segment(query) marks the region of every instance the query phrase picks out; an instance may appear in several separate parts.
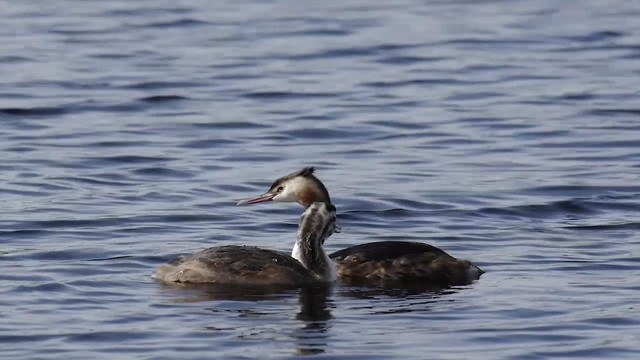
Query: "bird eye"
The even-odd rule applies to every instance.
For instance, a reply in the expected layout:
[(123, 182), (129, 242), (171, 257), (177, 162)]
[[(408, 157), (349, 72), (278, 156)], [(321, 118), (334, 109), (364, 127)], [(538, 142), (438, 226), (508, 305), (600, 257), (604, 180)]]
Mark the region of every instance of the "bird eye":
[(277, 192), (281, 192), (283, 190), (283, 186), (279, 186), (277, 189)]

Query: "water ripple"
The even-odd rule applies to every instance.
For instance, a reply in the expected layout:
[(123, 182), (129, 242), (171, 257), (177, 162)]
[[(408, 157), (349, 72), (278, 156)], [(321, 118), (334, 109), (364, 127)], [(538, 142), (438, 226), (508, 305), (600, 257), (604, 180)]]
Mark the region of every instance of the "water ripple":
[[(14, 2), (3, 10), (0, 105), (0, 200), (0, 314), (0, 358), (299, 358), (423, 358), (538, 359), (558, 357), (635, 358), (640, 349), (635, 335), (640, 245), (638, 85), (640, 46), (637, 2), (581, 1), (579, 7), (565, 2), (475, 1), (304, 3), (286, 0), (225, 3), (187, 2), (169, 6), (148, 1), (76, 3), (66, 0), (54, 3)], [(328, 252), (369, 241), (427, 241), (460, 259), (469, 259), (487, 271), (478, 282), (463, 287), (367, 287), (357, 283), (307, 289), (162, 286), (151, 279), (152, 269), (180, 254), (222, 244), (248, 244), (290, 252), (301, 210), (297, 205), (276, 203), (236, 208), (235, 201), (265, 192), (276, 177), (311, 164), (331, 192), (342, 231), (325, 242)]]

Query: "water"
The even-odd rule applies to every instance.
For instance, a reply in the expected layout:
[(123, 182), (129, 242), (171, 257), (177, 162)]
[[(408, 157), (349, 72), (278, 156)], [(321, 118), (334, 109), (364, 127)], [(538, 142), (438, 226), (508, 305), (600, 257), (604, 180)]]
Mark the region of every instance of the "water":
[[(291, 1), (238, 1), (225, 5), (191, 1), (163, 4), (153, 1), (2, 2), (0, 37), (0, 200), (0, 358), (146, 358), (262, 358), (266, 357), (487, 359), (638, 358), (640, 351), (640, 120), (640, 3), (629, 1), (485, 1), (301, 2)], [(220, 244), (252, 244), (280, 250), (290, 250), (300, 209), (293, 205), (233, 206), (237, 200), (263, 192), (275, 178), (307, 165), (316, 166), (337, 207), (341, 232), (326, 242), (330, 251), (369, 241), (407, 239), (429, 242), (457, 257), (473, 260), (487, 272), (477, 283), (438, 291), (342, 287), (258, 293), (232, 289), (177, 289), (160, 285), (149, 278), (154, 268), (177, 255)]]

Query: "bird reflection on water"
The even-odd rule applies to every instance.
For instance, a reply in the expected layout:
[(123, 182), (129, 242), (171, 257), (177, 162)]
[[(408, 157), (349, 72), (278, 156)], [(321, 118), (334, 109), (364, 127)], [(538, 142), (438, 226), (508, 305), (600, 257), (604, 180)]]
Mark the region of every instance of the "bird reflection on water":
[[(328, 345), (329, 331), (333, 317), (331, 310), (334, 306), (333, 301), (334, 285), (324, 284), (313, 286), (298, 287), (278, 285), (260, 286), (233, 285), (227, 286), (200, 284), (163, 284), (163, 287), (171, 290), (174, 296), (177, 290), (183, 290), (186, 296), (171, 301), (175, 303), (188, 303), (218, 301), (228, 301), (251, 302), (250, 308), (232, 310), (244, 315), (261, 316), (265, 317), (273, 312), (266, 312), (268, 307), (261, 307), (261, 303), (268, 301), (281, 300), (297, 297), (298, 301), (298, 308), (294, 318), (298, 323), (287, 334), (296, 343), (295, 355), (310, 355), (323, 353)], [(244, 334), (240, 337), (254, 336), (258, 332), (253, 327), (250, 335)], [(221, 330), (218, 324), (208, 329), (215, 330)]]
[[(292, 353), (297, 356), (322, 354), (329, 348), (336, 335), (331, 330), (339, 320), (335, 316), (337, 298), (353, 299), (356, 303), (342, 302), (346, 307), (356, 306), (372, 315), (380, 315), (392, 313), (428, 312), (435, 303), (441, 302), (443, 297), (456, 293), (466, 287), (434, 287), (416, 285), (399, 287), (392, 284), (382, 284), (376, 287), (354, 284), (322, 285), (301, 287), (283, 286), (248, 286), (244, 285), (218, 286), (203, 284), (163, 284), (163, 288), (170, 290), (172, 297), (177, 294), (182, 297), (172, 299), (172, 303), (243, 302), (246, 306), (236, 304), (229, 308), (227, 303), (222, 310), (216, 305), (206, 305), (216, 314), (221, 311), (237, 313), (241, 318), (251, 318), (251, 323), (248, 328), (234, 323), (209, 325), (204, 328), (214, 331), (237, 331), (240, 338), (273, 340), (287, 338), (292, 341)], [(376, 307), (370, 304), (365, 309), (361, 307), (360, 300), (392, 298), (407, 301), (406, 306), (389, 308), (385, 306)], [(293, 322), (284, 333), (268, 325), (264, 326), (264, 320), (268, 324), (273, 317), (286, 316), (286, 313), (296, 314), (288, 319)], [(281, 306), (285, 304), (292, 305), (286, 299), (297, 299), (297, 309), (274, 310), (272, 306), (274, 300)], [(277, 319), (281, 323), (288, 320)], [(217, 320), (217, 315), (211, 320)]]

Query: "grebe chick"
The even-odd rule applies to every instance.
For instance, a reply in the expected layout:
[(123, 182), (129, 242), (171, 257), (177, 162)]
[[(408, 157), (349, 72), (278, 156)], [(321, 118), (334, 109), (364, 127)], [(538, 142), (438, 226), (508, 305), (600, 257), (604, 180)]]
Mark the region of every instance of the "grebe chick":
[[(338, 278), (345, 283), (392, 283), (417, 282), (442, 286), (467, 284), (479, 278), (484, 271), (466, 260), (458, 260), (439, 248), (424, 243), (404, 241), (385, 241), (368, 243), (350, 247), (330, 254), (329, 257), (335, 265)], [(314, 174), (315, 169), (307, 166), (301, 170), (277, 179), (265, 194), (238, 203), (238, 205), (255, 204), (268, 201), (297, 202), (307, 209), (310, 204), (320, 203), (332, 204), (326, 188)], [(297, 242), (291, 255), (295, 258), (299, 258)]]
[(335, 266), (323, 249), (323, 242), (335, 231), (335, 206), (322, 202), (309, 203), (300, 220), (296, 245), (300, 250), (295, 258), (281, 252), (250, 246), (238, 246), (230, 245), (209, 248), (190, 255), (182, 256), (158, 268), (152, 277), (167, 283), (206, 283), (260, 285), (303, 285), (332, 282), (336, 280)]

